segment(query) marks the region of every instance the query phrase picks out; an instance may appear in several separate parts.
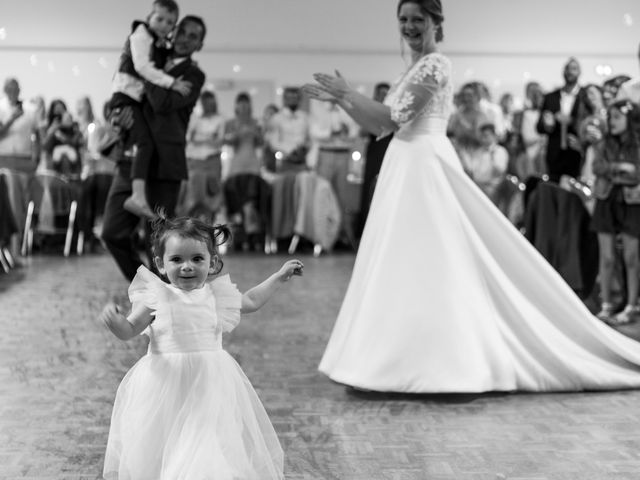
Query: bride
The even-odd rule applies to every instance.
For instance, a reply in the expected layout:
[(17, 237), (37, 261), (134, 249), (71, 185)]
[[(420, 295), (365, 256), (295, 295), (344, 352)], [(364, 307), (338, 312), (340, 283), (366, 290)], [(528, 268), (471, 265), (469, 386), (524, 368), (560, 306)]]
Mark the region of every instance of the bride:
[(319, 368), (334, 381), (361, 389), (403, 392), (566, 391), (640, 387), (640, 344), (598, 321), (548, 263), (504, 217), (465, 174), (445, 131), (451, 108), (453, 87), (450, 61), (438, 51), (437, 43), (442, 39), (442, 8), (439, 0), (400, 0), (397, 12), (400, 34), (411, 50), (413, 64), (395, 84), (382, 105), (354, 91), (340, 75), (314, 74), (315, 82), (304, 87), (310, 97), (324, 101), (334, 100), (365, 129), (381, 135), (396, 132), (385, 157), (348, 289)]

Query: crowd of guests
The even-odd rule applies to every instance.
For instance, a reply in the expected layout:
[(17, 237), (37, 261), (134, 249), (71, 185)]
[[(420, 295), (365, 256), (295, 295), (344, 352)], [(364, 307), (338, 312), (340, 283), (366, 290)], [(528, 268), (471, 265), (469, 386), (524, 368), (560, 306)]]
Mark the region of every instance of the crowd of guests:
[[(562, 68), (564, 86), (547, 93), (537, 81), (526, 83), (523, 101), (517, 105), (514, 95), (506, 92), (495, 103), (486, 84), (475, 80), (459, 87), (447, 132), (471, 180), (518, 226), (524, 229), (527, 199), (540, 181), (550, 182), (581, 198), (590, 216), (591, 229), (598, 234), (600, 287), (602, 300), (601, 319), (624, 324), (640, 312), (636, 304), (638, 288), (638, 238), (640, 234), (640, 194), (635, 194), (640, 176), (636, 123), (640, 98), (640, 81), (621, 74), (597, 84), (581, 85), (579, 60), (571, 57)], [(181, 185), (177, 213), (232, 225), (235, 249), (273, 251), (287, 244), (291, 252), (302, 238), (315, 246), (315, 253), (341, 245), (356, 249), (388, 140), (363, 132), (336, 104), (310, 103), (295, 86), (283, 90), (282, 105), (268, 104), (258, 119), (249, 92), (237, 93), (233, 112), (219, 112), (215, 91), (202, 90), (186, 131), (187, 180)], [(110, 102), (105, 103), (101, 118), (94, 113), (89, 97), (80, 98), (73, 113), (62, 99), (53, 99), (47, 107), (40, 96), (23, 105), (17, 78), (7, 78), (0, 106), (0, 203), (3, 213), (0, 228), (0, 250), (3, 263), (18, 261), (29, 199), (34, 196), (34, 186), (41, 191), (36, 209), (41, 218), (52, 212), (55, 227), (65, 194), (42, 195), (42, 176), (54, 176), (78, 201), (77, 224), (78, 250), (100, 249), (100, 220), (117, 161), (103, 146), (111, 131)], [(616, 247), (622, 249), (625, 308), (620, 312), (611, 296), (616, 287)], [(383, 82), (375, 86), (374, 98), (382, 103), (390, 85)], [(52, 202), (46, 209), (41, 203)]]
[[(526, 83), (523, 108), (513, 109), (513, 96), (505, 93), (497, 103), (492, 103), (488, 88), (482, 82), (470, 82), (462, 86), (457, 96), (457, 107), (450, 120), (448, 133), (469, 176), (504, 213), (517, 225), (575, 289), (587, 294), (593, 289), (586, 277), (598, 278), (600, 307), (598, 317), (609, 324), (620, 325), (640, 318), (638, 296), (640, 213), (640, 79), (620, 74), (599, 84), (580, 85), (581, 68), (577, 59), (571, 57), (563, 67), (564, 86), (546, 93), (537, 82)], [(540, 224), (547, 231), (540, 234)], [(595, 269), (586, 264), (596, 264)]]

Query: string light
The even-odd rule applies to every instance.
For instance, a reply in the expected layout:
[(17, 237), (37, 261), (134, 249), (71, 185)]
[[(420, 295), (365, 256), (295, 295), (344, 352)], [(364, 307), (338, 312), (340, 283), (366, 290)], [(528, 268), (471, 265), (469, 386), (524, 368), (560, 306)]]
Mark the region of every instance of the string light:
[(595, 68), (596, 73), (600, 76), (608, 76), (612, 74), (613, 70), (611, 66), (606, 64), (598, 64)]
[(634, 26), (633, 25), (633, 18), (631, 14), (629, 13), (625, 13), (623, 16), (623, 23), (628, 27)]
[(6, 28), (2, 27), (0, 29), (0, 40), (5, 40), (7, 36)]
[(236, 64), (237, 65), (233, 65), (232, 69), (234, 73), (239, 73), (241, 70), (242, 69), (240, 65)]
[(47, 69), (48, 67), (49, 72), (55, 72), (55, 65), (53, 61), (49, 61), (47, 64)]
[(105, 69), (108, 68), (109, 64), (105, 57), (100, 57), (98, 60), (98, 64), (103, 68)]
[(36, 67), (38, 64), (38, 59), (36, 55), (34, 54), (33, 53), (30, 57), (30, 64), (34, 67)]
[(74, 65), (71, 69), (73, 75), (77, 77), (80, 76), (80, 68), (76, 65)]

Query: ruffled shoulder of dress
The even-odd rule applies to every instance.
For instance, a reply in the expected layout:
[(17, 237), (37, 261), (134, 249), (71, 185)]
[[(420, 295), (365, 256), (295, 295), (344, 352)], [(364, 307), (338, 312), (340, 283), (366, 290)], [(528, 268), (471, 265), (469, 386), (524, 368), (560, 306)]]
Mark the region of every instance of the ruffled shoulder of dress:
[(240, 321), (240, 312), (242, 301), (242, 295), (235, 284), (230, 281), (230, 276), (228, 274), (217, 277), (208, 284), (215, 298), (217, 316), (220, 326), (224, 332), (228, 332), (234, 329)]
[(167, 285), (163, 280), (142, 265), (138, 269), (135, 276), (130, 285), (128, 290), (129, 298), (132, 303), (141, 303), (149, 308), (153, 310), (157, 309), (158, 303), (162, 290), (166, 289)]

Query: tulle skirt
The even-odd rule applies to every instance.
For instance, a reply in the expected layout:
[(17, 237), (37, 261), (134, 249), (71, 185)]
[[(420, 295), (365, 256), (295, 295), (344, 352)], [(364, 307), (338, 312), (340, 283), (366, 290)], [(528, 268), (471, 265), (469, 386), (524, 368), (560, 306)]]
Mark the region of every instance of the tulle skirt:
[(283, 453), (276, 434), (261, 403), (249, 381), (233, 358), (223, 350), (208, 352), (157, 354), (147, 354), (126, 374), (118, 389), (113, 410), (104, 467), (104, 479), (111, 480), (266, 480), (283, 478)]
[(551, 266), (467, 177), (449, 140), (443, 133), (393, 139), (385, 156), (348, 289), (319, 368), (333, 380), (359, 388), (382, 391), (433, 393), (437, 392), (534, 391), (605, 389), (640, 387), (640, 345), (597, 320)]

